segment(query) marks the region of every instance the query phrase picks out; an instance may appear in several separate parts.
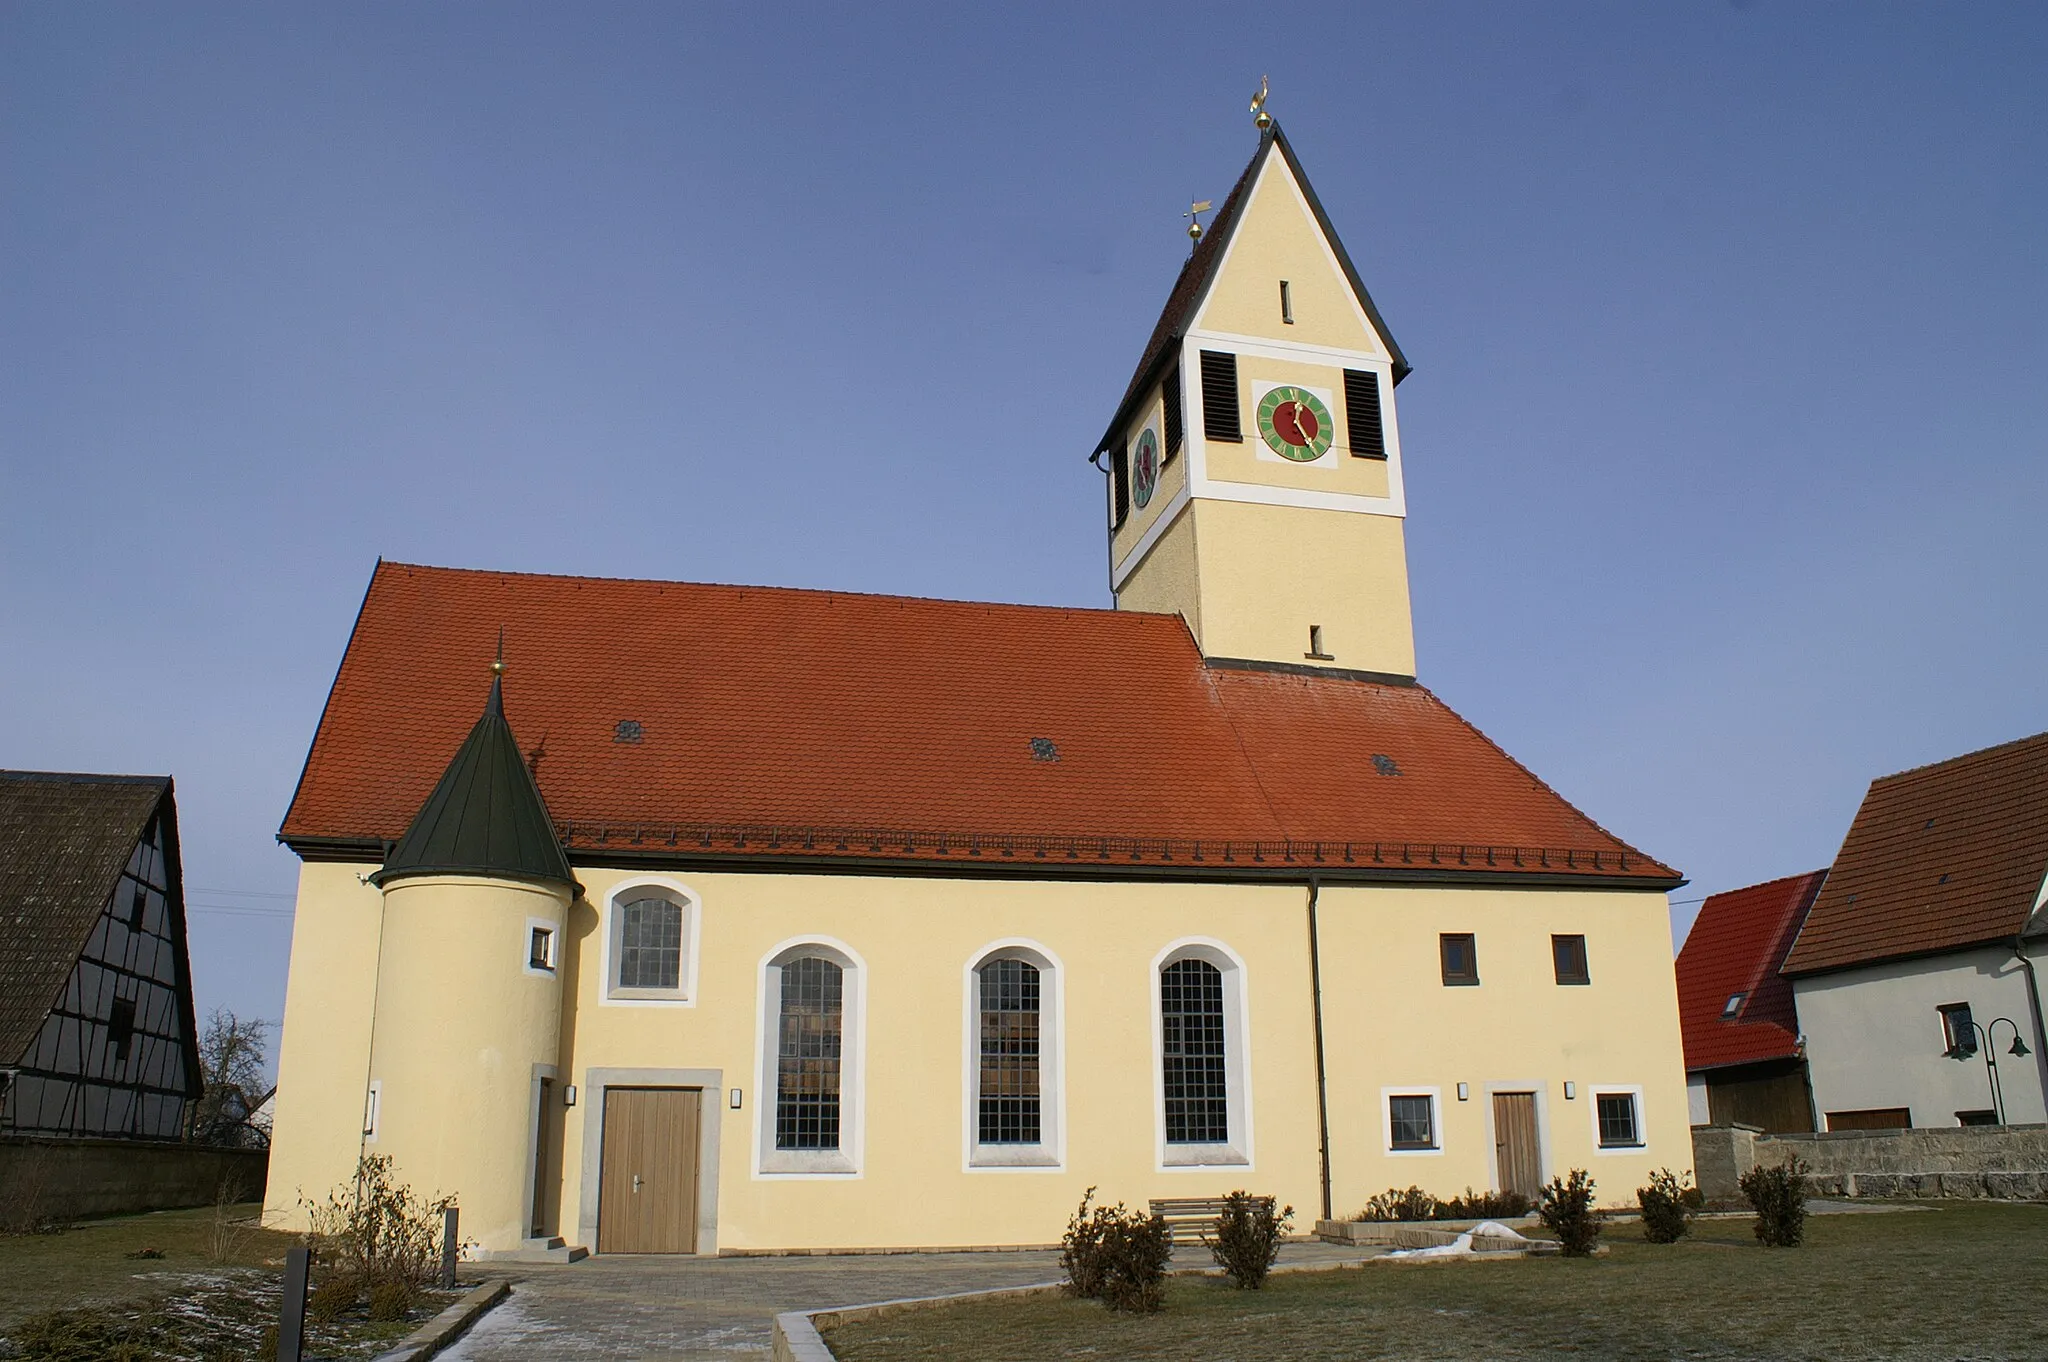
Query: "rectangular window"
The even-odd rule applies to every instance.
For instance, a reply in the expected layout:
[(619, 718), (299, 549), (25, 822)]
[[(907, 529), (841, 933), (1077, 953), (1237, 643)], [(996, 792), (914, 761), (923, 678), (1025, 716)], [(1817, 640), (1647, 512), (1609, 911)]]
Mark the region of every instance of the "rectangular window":
[(1236, 354), (1224, 352), (1200, 351), (1204, 431), (1206, 439), (1229, 442), (1242, 442)]
[(1162, 465), (1171, 463), (1184, 443), (1184, 417), (1181, 372), (1177, 363), (1168, 373), (1162, 385), (1162, 404), (1164, 415), (1165, 450)]
[(1995, 1111), (1989, 1109), (1962, 1110), (1955, 1113), (1959, 1126), (1991, 1126), (1997, 1124)]
[(1586, 985), (1590, 983), (1585, 936), (1576, 934), (1552, 936), (1555, 982), (1560, 985)]
[(1414, 1150), (1433, 1149), (1437, 1147), (1433, 1125), (1432, 1097), (1425, 1095), (1397, 1095), (1389, 1097), (1390, 1146), (1397, 1150)]
[(133, 999), (117, 998), (113, 1002), (108, 1021), (108, 1043), (113, 1048), (117, 1061), (126, 1059), (134, 1033), (136, 1012), (136, 1003)]
[(1129, 463), (1127, 446), (1120, 442), (1111, 452), (1110, 475), (1112, 486), (1112, 531), (1119, 530), (1126, 522), (1130, 508)]
[(1636, 1099), (1634, 1093), (1602, 1093), (1596, 1095), (1596, 1099), (1600, 1145), (1604, 1148), (1639, 1146), (1642, 1142), (1639, 1135)]
[(1979, 1048), (1970, 1003), (1956, 1003), (1938, 1006), (1938, 1011), (1942, 1024), (1946, 1051), (1950, 1056), (1960, 1058), (1974, 1056)]
[(1284, 324), (1294, 324), (1294, 316), (1291, 301), (1291, 293), (1289, 281), (1283, 280), (1279, 283), (1282, 320)]
[(140, 882), (134, 886), (127, 923), (131, 931), (140, 931), (145, 921), (149, 893), (148, 888)]
[(535, 927), (530, 930), (529, 968), (544, 971), (552, 971), (554, 967), (554, 931), (545, 927)]
[(1379, 379), (1375, 372), (1345, 370), (1344, 375), (1347, 436), (1352, 456), (1384, 460), (1387, 456), (1382, 418)]
[(1440, 935), (1440, 946), (1442, 981), (1445, 985), (1476, 985), (1480, 982), (1477, 971), (1475, 935), (1468, 933), (1446, 933)]

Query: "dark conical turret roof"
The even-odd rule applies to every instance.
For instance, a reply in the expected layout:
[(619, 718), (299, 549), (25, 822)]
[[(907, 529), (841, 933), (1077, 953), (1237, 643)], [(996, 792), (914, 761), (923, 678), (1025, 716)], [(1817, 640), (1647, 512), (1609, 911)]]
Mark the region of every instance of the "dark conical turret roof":
[(429, 875), (474, 875), (534, 881), (557, 886), (574, 886), (574, 877), (543, 800), (503, 712), (502, 676), (494, 676), (484, 711), (372, 882), (380, 886), (398, 878)]

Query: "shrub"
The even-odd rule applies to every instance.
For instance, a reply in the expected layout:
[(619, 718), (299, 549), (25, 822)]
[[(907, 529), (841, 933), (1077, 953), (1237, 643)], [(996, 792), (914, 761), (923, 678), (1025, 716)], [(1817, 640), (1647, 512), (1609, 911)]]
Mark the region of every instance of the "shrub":
[(1291, 1205), (1275, 1214), (1273, 1197), (1255, 1197), (1240, 1189), (1229, 1194), (1215, 1224), (1214, 1237), (1204, 1237), (1217, 1264), (1222, 1267), (1240, 1289), (1260, 1289), (1279, 1251), (1279, 1244), (1294, 1214)]
[(1161, 1309), (1166, 1265), (1172, 1253), (1167, 1223), (1162, 1216), (1127, 1212), (1119, 1204), (1102, 1237), (1101, 1298), (1110, 1309), (1130, 1313), (1152, 1313)]
[(1759, 1242), (1770, 1247), (1798, 1246), (1803, 1240), (1808, 1167), (1795, 1156), (1784, 1166), (1755, 1167), (1740, 1178), (1739, 1186), (1756, 1213), (1754, 1233)]
[(129, 1321), (113, 1318), (105, 1310), (73, 1309), (44, 1312), (20, 1321), (11, 1332), (12, 1356), (26, 1362), (146, 1362), (156, 1356), (145, 1329)]
[(1130, 1211), (1121, 1202), (1114, 1206), (1092, 1205), (1095, 1187), (1087, 1189), (1062, 1238), (1061, 1266), (1067, 1277), (1066, 1290), (1076, 1297), (1101, 1299), (1110, 1309), (1146, 1313), (1158, 1310), (1162, 1302), (1164, 1269), (1172, 1250), (1164, 1218)]
[(1645, 1238), (1648, 1242), (1660, 1244), (1674, 1243), (1686, 1234), (1697, 1211), (1697, 1189), (1683, 1185), (1689, 1178), (1682, 1179), (1667, 1168), (1653, 1173), (1648, 1184), (1638, 1189), (1637, 1196), (1641, 1212)]
[(306, 1304), (306, 1317), (316, 1323), (329, 1324), (354, 1307), (360, 1295), (358, 1283), (351, 1277), (337, 1275), (327, 1278), (309, 1292)]
[(353, 1184), (332, 1191), (324, 1204), (308, 1205), (318, 1259), (332, 1266), (331, 1277), (348, 1281), (357, 1293), (389, 1280), (422, 1286), (431, 1280), (439, 1265), (444, 1210), (454, 1203), (451, 1197), (426, 1200), (392, 1177), (393, 1161), (389, 1156), (367, 1155), (360, 1160)]
[(1412, 1185), (1404, 1191), (1392, 1188), (1371, 1198), (1358, 1216), (1358, 1220), (1375, 1222), (1429, 1220), (1436, 1218), (1439, 1203), (1435, 1197)]
[(1521, 1193), (1509, 1190), (1476, 1192), (1468, 1186), (1463, 1196), (1453, 1198), (1438, 1205), (1434, 1218), (1446, 1220), (1496, 1220), (1514, 1218), (1528, 1214), (1532, 1206), (1530, 1199)]
[(1542, 1189), (1538, 1212), (1543, 1224), (1557, 1236), (1565, 1256), (1579, 1257), (1591, 1255), (1602, 1228), (1592, 1212), (1592, 1194), (1596, 1184), (1583, 1169), (1572, 1169), (1566, 1179), (1554, 1178)]
[(368, 1307), (369, 1320), (380, 1322), (391, 1322), (405, 1319), (412, 1309), (417, 1299), (417, 1290), (411, 1283), (397, 1280), (386, 1280), (375, 1285), (370, 1292)]

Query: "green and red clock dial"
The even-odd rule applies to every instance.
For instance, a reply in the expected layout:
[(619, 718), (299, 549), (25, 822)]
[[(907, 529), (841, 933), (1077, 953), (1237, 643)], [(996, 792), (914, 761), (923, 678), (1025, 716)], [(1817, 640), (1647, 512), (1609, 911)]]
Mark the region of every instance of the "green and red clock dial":
[(1331, 448), (1334, 423), (1327, 406), (1314, 394), (1300, 387), (1278, 386), (1268, 391), (1260, 401), (1257, 412), (1258, 428), (1263, 440), (1274, 453), (1290, 461), (1309, 462), (1319, 458)]
[(1136, 507), (1142, 509), (1148, 505), (1158, 486), (1160, 467), (1159, 443), (1155, 430), (1148, 426), (1137, 439), (1132, 461), (1132, 494)]

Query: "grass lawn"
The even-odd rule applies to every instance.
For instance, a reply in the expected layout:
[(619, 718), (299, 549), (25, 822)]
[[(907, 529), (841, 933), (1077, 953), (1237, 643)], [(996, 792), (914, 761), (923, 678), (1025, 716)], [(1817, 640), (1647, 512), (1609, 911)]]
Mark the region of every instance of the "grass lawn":
[(1602, 1239), (1613, 1251), (1598, 1259), (1368, 1266), (1364, 1270), (1276, 1276), (1262, 1292), (1240, 1292), (1213, 1278), (1173, 1280), (1164, 1313), (1151, 1317), (1114, 1316), (1098, 1304), (1050, 1296), (909, 1312), (832, 1329), (826, 1339), (841, 1362), (903, 1362), (908, 1359), (1181, 1359), (1546, 1358), (1827, 1359), (2040, 1358), (2048, 1348), (2048, 1206), (1951, 1202), (1932, 1211), (1812, 1216), (1804, 1247), (1766, 1250), (1751, 1238), (1748, 1218), (1700, 1221), (1678, 1246), (1649, 1245), (1634, 1224), (1609, 1225)]
[[(276, 1324), (284, 1253), (300, 1242), (298, 1236), (256, 1228), (260, 1204), (170, 1211), (82, 1222), (55, 1234), (0, 1236), (0, 1356), (85, 1362), (226, 1362), (262, 1357), (265, 1332)], [(309, 1350), (328, 1356), (364, 1356), (383, 1349), (453, 1298), (431, 1292), (406, 1321), (371, 1323), (358, 1308), (325, 1325), (309, 1326)]]

